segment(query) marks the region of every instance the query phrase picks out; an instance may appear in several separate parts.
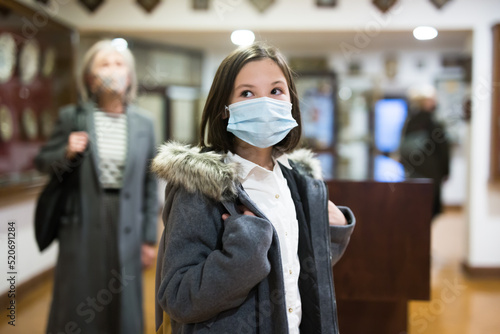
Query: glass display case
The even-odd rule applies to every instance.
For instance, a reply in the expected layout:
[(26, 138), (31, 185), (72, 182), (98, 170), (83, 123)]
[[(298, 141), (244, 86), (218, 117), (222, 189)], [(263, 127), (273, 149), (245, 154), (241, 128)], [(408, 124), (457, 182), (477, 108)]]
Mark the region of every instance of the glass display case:
[(30, 188), (43, 183), (44, 177), (34, 169), (33, 159), (50, 135), (60, 107), (76, 102), (76, 84), (74, 79), (75, 31), (49, 18), (43, 27), (35, 27), (28, 18), (34, 17), (35, 11), (15, 2), (1, 1), (0, 7), (0, 192), (9, 194), (20, 189)]

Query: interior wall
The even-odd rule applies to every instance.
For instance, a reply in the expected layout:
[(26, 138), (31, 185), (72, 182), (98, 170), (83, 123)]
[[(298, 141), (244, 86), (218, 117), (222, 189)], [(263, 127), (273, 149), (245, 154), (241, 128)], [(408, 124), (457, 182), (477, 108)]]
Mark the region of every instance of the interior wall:
[[(465, 257), (466, 264), (473, 267), (500, 267), (500, 216), (490, 214), (488, 196), (489, 198), (489, 189), (488, 179), (490, 162), (491, 96), (493, 52), (492, 48), (493, 36), (490, 21), (479, 22), (474, 30), (473, 51), (472, 118), (470, 125), (470, 140), (468, 153), (469, 159), (467, 220), (469, 229), (467, 253)], [(498, 18), (500, 22), (500, 11), (497, 11)]]
[[(10, 271), (7, 266), (7, 254), (8, 249), (7, 236), (7, 222), (12, 221), (16, 222), (15, 257), (15, 261), (17, 274), (17, 286), (21, 283), (25, 282), (34, 276), (54, 266), (57, 258), (58, 246), (57, 242), (52, 243), (47, 249), (41, 252), (38, 249), (35, 239), (33, 223), (35, 207), (35, 197), (30, 196), (24, 200), (17, 201), (16, 204), (0, 207), (0, 220), (1, 224), (0, 239), (1, 252), (6, 256), (0, 263), (0, 268), (4, 274)], [(5, 278), (0, 281), (0, 294), (9, 290), (9, 283)]]

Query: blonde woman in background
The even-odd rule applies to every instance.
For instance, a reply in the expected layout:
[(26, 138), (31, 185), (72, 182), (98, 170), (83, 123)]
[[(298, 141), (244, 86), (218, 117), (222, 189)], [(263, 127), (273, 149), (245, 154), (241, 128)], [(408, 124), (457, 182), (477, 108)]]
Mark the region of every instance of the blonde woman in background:
[[(117, 48), (112, 41), (104, 40), (92, 46), (84, 56), (80, 84), (81, 104), (62, 108), (52, 136), (35, 159), (36, 166), (41, 171), (49, 173), (62, 172), (55, 166), (71, 166), (65, 172), (70, 172), (75, 160), (79, 166), (79, 179), (78, 200), (69, 204), (58, 231), (59, 253), (55, 274), (53, 297), (47, 329), (47, 333), (143, 333), (142, 292), (142, 268), (150, 266), (154, 262), (157, 227), (157, 187), (155, 178), (148, 172), (150, 161), (155, 154), (155, 145), (153, 121), (132, 104), (137, 88), (134, 59), (130, 51)], [(83, 117), (83, 129), (75, 130), (75, 122)]]

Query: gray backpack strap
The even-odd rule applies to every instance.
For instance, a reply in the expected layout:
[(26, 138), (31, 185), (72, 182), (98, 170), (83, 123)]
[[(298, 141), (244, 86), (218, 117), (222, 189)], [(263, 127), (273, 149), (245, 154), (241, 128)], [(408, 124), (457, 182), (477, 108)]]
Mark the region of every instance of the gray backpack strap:
[(242, 214), (238, 212), (236, 207), (236, 203), (233, 201), (222, 201), (222, 203), (225, 208), (231, 216), (241, 215)]

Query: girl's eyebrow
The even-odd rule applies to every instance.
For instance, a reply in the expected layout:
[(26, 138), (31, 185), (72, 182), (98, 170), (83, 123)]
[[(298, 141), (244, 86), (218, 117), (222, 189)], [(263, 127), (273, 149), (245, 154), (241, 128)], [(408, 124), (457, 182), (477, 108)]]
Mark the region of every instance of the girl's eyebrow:
[[(250, 84), (240, 84), (234, 89), (237, 90), (245, 87), (248, 88), (255, 88), (255, 86)], [(272, 82), (271, 85), (282, 84), (287, 84), (282, 80), (279, 80)]]
[(281, 84), (285, 84), (287, 83), (282, 80), (278, 80), (272, 83), (272, 85), (275, 85), (281, 83)]
[(241, 84), (234, 89), (237, 90), (244, 87), (251, 88), (252, 88), (256, 87), (250, 84)]

